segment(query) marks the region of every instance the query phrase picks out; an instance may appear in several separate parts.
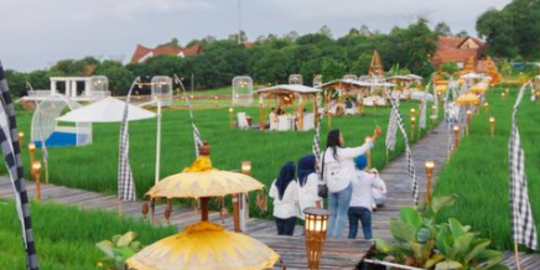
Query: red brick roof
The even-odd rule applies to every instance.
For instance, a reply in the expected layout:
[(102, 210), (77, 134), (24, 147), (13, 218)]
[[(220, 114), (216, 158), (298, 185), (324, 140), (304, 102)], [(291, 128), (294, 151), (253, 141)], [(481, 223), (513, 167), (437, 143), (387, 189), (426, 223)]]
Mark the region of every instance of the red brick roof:
[(163, 55), (169, 55), (176, 56), (182, 53), (186, 56), (194, 56), (202, 54), (202, 48), (199, 44), (195, 44), (189, 47), (185, 48), (175, 45), (169, 44), (160, 46), (154, 49), (151, 49), (138, 44), (130, 62), (133, 63), (137, 63), (143, 58), (152, 52), (152, 56)]
[[(443, 63), (448, 62), (461, 62), (465, 64), (471, 56), (476, 60), (480, 58), (486, 48), (486, 44), (482, 41), (476, 38), (470, 37), (463, 38), (459, 37), (448, 37), (444, 36), (439, 38), (437, 42), (437, 51), (432, 58), (432, 64), (436, 67)], [(462, 45), (469, 39), (473, 41), (478, 45), (478, 49), (461, 49)]]

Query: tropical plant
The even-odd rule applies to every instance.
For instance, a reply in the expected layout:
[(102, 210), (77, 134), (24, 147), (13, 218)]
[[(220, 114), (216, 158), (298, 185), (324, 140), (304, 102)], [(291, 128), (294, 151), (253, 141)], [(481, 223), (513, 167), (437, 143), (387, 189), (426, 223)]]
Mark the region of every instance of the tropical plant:
[(502, 261), (502, 253), (499, 251), (487, 249), (491, 243), (491, 240), (479, 238), (477, 233), (470, 232), (470, 226), (463, 226), (457, 219), (450, 218), (448, 222), (440, 225), (436, 238), (436, 246), (438, 250), (444, 257), (444, 261), (437, 263), (435, 270), (452, 269), (474, 270), (493, 269), (509, 269), (499, 263)]
[(108, 270), (121, 270), (125, 269), (125, 261), (132, 256), (142, 249), (142, 245), (139, 241), (135, 241), (136, 235), (134, 232), (130, 231), (122, 235), (115, 235), (112, 237), (112, 241), (106, 240), (100, 242), (95, 245), (100, 250), (107, 256), (98, 262), (98, 267)]
[(437, 234), (437, 228), (435, 224), (436, 216), (441, 208), (455, 204), (455, 196), (441, 196), (439, 197), (434, 197), (431, 204), (421, 211), (411, 207), (403, 207), (400, 211), (400, 219), (391, 219), (390, 224), (390, 230), (397, 243), (393, 245), (382, 239), (377, 239), (376, 244), (377, 250), (381, 253), (376, 257), (383, 258), (389, 255), (393, 257), (397, 263), (429, 269), (446, 258), (441, 254), (435, 251), (435, 247), (436, 243), (435, 238)]

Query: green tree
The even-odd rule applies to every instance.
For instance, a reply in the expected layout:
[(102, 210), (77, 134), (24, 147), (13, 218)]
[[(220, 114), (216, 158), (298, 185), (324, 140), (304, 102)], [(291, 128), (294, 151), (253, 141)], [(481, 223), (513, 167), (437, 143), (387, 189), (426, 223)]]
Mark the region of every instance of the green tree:
[(518, 54), (518, 50), (513, 39), (513, 35), (514, 29), (511, 23), (511, 18), (503, 12), (498, 11), (494, 9), (490, 9), (478, 18), (476, 26), (476, 30), (481, 38), (486, 38), (488, 45), (488, 53), (497, 57), (513, 58)]
[(333, 80), (340, 79), (346, 74), (347, 70), (345, 64), (331, 58), (324, 58), (323, 62), (322, 63), (322, 81), (324, 82), (328, 82)]
[(444, 22), (440, 22), (435, 26), (434, 30), (438, 35), (445, 36), (452, 36), (452, 33), (450, 27)]

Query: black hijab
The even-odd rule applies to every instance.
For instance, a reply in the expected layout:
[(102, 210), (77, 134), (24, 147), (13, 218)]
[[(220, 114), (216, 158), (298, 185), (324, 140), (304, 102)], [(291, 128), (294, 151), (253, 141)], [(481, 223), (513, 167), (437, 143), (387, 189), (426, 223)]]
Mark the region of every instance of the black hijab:
[(280, 173), (275, 183), (276, 186), (278, 190), (279, 195), (279, 199), (281, 200), (284, 194), (286, 189), (290, 183), (290, 182), (294, 181), (295, 175), (295, 167), (293, 161), (288, 161), (290, 162), (285, 163), (281, 169)]
[(302, 157), (298, 162), (298, 177), (300, 186), (304, 186), (306, 182), (307, 178), (310, 174), (315, 172), (315, 164), (316, 160), (314, 155), (309, 155)]

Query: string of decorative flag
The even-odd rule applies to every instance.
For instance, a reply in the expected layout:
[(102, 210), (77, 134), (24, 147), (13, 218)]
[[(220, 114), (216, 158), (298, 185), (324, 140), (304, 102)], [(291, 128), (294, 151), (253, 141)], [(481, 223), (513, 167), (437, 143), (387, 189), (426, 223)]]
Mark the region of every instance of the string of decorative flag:
[[(389, 123), (389, 130), (392, 129), (396, 129), (396, 127), (391, 127), (390, 125), (397, 125), (404, 137), (407, 165), (407, 171), (411, 186), (413, 199), (415, 205), (418, 205), (418, 199), (419, 201), (418, 192), (418, 183), (416, 177), (416, 173), (414, 161), (412, 157), (412, 152), (410, 148), (406, 129), (405, 128), (404, 122), (399, 112), (399, 99), (396, 100), (392, 98), (389, 98), (392, 107), (391, 110), (391, 116), (393, 113), (396, 120), (392, 123)], [(391, 97), (390, 92), (385, 89), (387, 96)]]
[(194, 143), (195, 149), (196, 157), (200, 157), (200, 148), (201, 148), (203, 144), (203, 140), (199, 131), (196, 125), (195, 125), (193, 113), (192, 108), (193, 107), (187, 95), (186, 96), (186, 91), (182, 82), (180, 78), (175, 74), (174, 77), (175, 81), (181, 86), (182, 90), (182, 94), (187, 106), (188, 106), (191, 124), (192, 126)]
[[(314, 135), (312, 148), (313, 154), (315, 157), (316, 164), (320, 164), (320, 152), (321, 154), (320, 147), (320, 126), (323, 119), (323, 117), (324, 113), (319, 113), (318, 118), (319, 116), (319, 118), (316, 125)], [(320, 168), (322, 166), (316, 166), (316, 170), (317, 174), (321, 177), (318, 179), (323, 179)]]
[(431, 85), (431, 82), (430, 82), (427, 87), (422, 99), (421, 98), (421, 103), (419, 115), (420, 115), (419, 124), (419, 130), (424, 129), (426, 128), (427, 124), (426, 125), (427, 119), (427, 98), (428, 90)]
[(24, 178), (23, 164), (22, 162), (15, 114), (14, 107), (2, 64), (0, 61), (0, 89), (1, 93), (0, 112), (0, 142), (6, 165), (13, 188), (14, 192), (15, 204), (22, 231), (22, 235), (26, 258), (26, 269), (31, 270), (40, 270), (37, 252), (34, 241), (29, 201)]
[(120, 201), (135, 201), (136, 199), (135, 184), (133, 179), (133, 175), (130, 164), (129, 159), (129, 123), (128, 119), (129, 109), (128, 111), (131, 96), (132, 92), (135, 87), (140, 81), (140, 77), (137, 77), (132, 84), (129, 90), (126, 98), (126, 102), (125, 106), (120, 130), (119, 147), (119, 158), (118, 181), (118, 196)]
[(513, 238), (517, 248), (517, 243), (522, 244), (533, 250), (538, 250), (536, 226), (529, 199), (526, 174), (525, 169), (525, 158), (524, 151), (521, 144), (520, 135), (517, 124), (516, 116), (518, 112), (518, 109), (525, 92), (526, 88), (532, 82), (527, 82), (520, 90), (515, 104), (513, 108), (511, 134), (509, 144), (509, 158), (510, 180), (510, 199), (513, 233)]
[[(398, 121), (397, 117), (395, 113), (393, 113), (393, 109), (391, 109), (390, 117), (389, 122), (388, 128), (386, 134), (386, 138), (385, 143), (387, 151), (387, 157), (388, 155), (388, 151), (395, 151), (396, 137), (398, 126)], [(398, 111), (399, 111), (399, 102), (394, 102), (394, 103)], [(395, 98), (391, 95), (390, 94), (389, 99), (393, 99)], [(398, 98), (399, 100), (399, 97), (395, 97)]]

